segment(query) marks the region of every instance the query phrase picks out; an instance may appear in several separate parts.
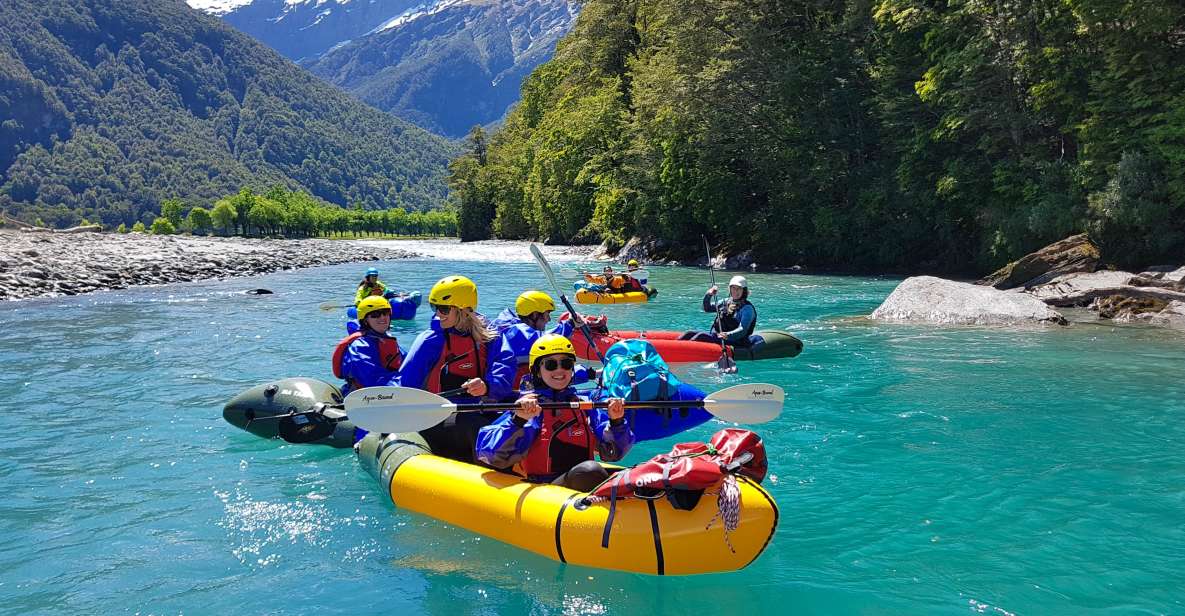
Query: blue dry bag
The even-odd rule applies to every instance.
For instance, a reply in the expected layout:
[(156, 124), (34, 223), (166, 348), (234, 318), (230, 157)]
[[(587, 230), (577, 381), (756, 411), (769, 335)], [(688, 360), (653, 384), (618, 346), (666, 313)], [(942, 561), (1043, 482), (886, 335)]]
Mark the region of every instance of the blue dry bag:
[(627, 339), (615, 343), (606, 350), (602, 384), (606, 397), (618, 397), (630, 401), (669, 400), (675, 393), (681, 382), (671, 373), (668, 366), (651, 343), (642, 339)]

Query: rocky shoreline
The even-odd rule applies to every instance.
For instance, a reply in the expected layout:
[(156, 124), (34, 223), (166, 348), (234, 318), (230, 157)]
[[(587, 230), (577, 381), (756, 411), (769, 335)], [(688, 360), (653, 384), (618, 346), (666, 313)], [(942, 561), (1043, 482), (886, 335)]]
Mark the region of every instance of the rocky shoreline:
[(905, 279), (869, 317), (876, 320), (952, 324), (999, 325), (1053, 324), (1066, 325), (1069, 321), (1053, 308), (1085, 308), (1114, 323), (1134, 323), (1185, 328), (1185, 266), (1154, 266), (1137, 273), (1102, 268), (1100, 249), (1085, 235), (1075, 235), (1050, 245), (1002, 268), (974, 284), (921, 276)]
[(349, 242), (318, 239), (258, 239), (101, 233), (31, 233), (0, 229), (0, 301), (71, 295), (143, 285), (163, 284), (256, 275), (277, 271), (354, 262), (418, 257), (414, 252)]

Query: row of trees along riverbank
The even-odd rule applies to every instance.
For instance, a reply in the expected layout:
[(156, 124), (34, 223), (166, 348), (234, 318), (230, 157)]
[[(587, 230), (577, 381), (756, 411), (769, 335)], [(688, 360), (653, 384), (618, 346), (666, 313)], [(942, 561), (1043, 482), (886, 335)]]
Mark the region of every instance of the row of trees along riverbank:
[(535, 70), (522, 88), (522, 100), (495, 134), (471, 133), (470, 152), (451, 163), (452, 198), (460, 207), (461, 237), (546, 238), (561, 242), (606, 240), (615, 245), (634, 235), (655, 237), (697, 255), (701, 233), (734, 252), (751, 249), (760, 263), (813, 265), (841, 269), (982, 273), (1075, 232), (1086, 231), (1121, 265), (1141, 266), (1185, 255), (1185, 12), (1176, 0), (1035, 0), (1028, 2), (904, 0), (587, 0), (573, 31), (559, 44), (553, 60)]
[[(402, 209), (364, 210), (359, 206), (349, 209), (330, 204), (299, 191), (289, 191), (281, 187), (273, 187), (263, 194), (256, 194), (249, 187), (215, 201), (210, 208), (186, 203), (180, 199), (166, 199), (161, 204), (161, 215), (146, 224), (138, 222), (130, 228), (121, 223), (116, 232), (150, 232), (156, 234), (172, 234), (180, 232), (247, 236), (282, 235), (289, 237), (338, 237), (371, 235), (426, 236), (456, 236), (456, 213), (446, 210), (408, 212)], [(84, 219), (82, 224), (90, 224)]]

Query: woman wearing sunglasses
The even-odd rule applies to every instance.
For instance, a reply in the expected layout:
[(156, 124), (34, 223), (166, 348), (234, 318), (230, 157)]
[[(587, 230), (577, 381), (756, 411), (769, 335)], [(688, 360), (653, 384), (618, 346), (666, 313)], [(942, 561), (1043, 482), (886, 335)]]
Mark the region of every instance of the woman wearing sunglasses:
[[(400, 370), (400, 385), (440, 393), (463, 388), (465, 394), (449, 396), (450, 401), (461, 403), (473, 402), (480, 398), (498, 400), (510, 397), (515, 366), (513, 356), (504, 353), (497, 335), (486, 327), (484, 320), (475, 312), (478, 301), (477, 286), (465, 276), (448, 276), (437, 282), (429, 292), (429, 303), (435, 314), (428, 330), (420, 334), (410, 347)], [(436, 455), (472, 462), (474, 438), (477, 430), (494, 419), (498, 413), (457, 413), (444, 422), (421, 432)]]
[(610, 462), (622, 459), (634, 443), (634, 436), (625, 418), (624, 401), (619, 398), (610, 399), (608, 409), (576, 409), (542, 410), (540, 402), (588, 401), (571, 387), (576, 356), (572, 343), (562, 336), (550, 334), (543, 336), (532, 345), (530, 353), (531, 374), (534, 391), (519, 398), (517, 410), (503, 414), (498, 420), (478, 432), (475, 456), (479, 462), (501, 469), (511, 468), (531, 482), (562, 485), (580, 491), (589, 491), (608, 477), (608, 471), (594, 459), (598, 454), (602, 460)]
[(346, 396), (352, 390), (364, 387), (395, 384), (403, 358), (402, 353), (396, 339), (388, 334), (391, 320), (391, 305), (385, 298), (371, 295), (361, 300), (357, 307), (360, 329), (339, 342), (334, 352), (332, 364), (334, 375), (347, 381), (341, 393)]

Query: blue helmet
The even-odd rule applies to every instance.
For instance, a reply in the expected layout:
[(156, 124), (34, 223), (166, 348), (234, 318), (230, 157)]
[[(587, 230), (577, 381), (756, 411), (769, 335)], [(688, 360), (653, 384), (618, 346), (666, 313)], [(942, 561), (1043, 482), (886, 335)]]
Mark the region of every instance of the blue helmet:
[(374, 276), (378, 277), (379, 273), (378, 269), (374, 267), (371, 267), (366, 270), (366, 276)]

